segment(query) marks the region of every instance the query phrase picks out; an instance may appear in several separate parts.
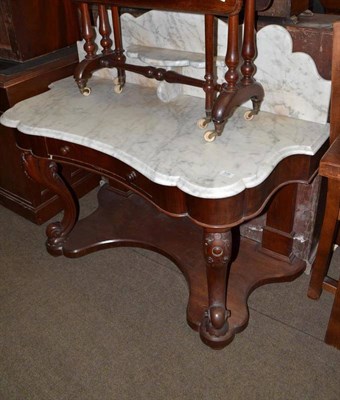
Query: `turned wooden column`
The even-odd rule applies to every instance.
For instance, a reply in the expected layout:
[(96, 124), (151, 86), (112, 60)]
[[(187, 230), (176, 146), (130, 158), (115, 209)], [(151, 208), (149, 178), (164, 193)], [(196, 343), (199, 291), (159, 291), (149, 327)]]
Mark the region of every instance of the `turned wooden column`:
[[(114, 54), (114, 59), (119, 62), (123, 64), (125, 63), (126, 59), (124, 52), (122, 41), (122, 37), (120, 19), (119, 10), (117, 6), (111, 6), (113, 24), (114, 38), (115, 47)], [(121, 68), (117, 68), (117, 74), (118, 74), (117, 78), (114, 82), (116, 86), (115, 92), (120, 92), (125, 83), (126, 77), (125, 70)]]
[(215, 91), (216, 78), (214, 68), (214, 42), (215, 44), (214, 35), (214, 15), (205, 15), (205, 65), (206, 63), (204, 80), (206, 81), (203, 87), (206, 95), (205, 105), (206, 117), (206, 121), (208, 124), (211, 120), (211, 116), (213, 104), (216, 92)]
[(102, 47), (102, 52), (104, 55), (112, 53), (112, 45), (113, 43), (110, 37), (111, 31), (110, 25), (109, 22), (107, 10), (105, 6), (100, 4), (99, 6), (98, 4), (99, 24), (99, 31), (101, 35), (101, 39), (100, 43)]
[[(88, 80), (92, 74), (91, 71), (87, 71), (83, 68), (83, 64), (87, 65), (94, 61), (98, 58), (96, 46), (95, 41), (95, 32), (93, 26), (92, 28), (89, 6), (87, 3), (80, 3), (79, 8), (81, 16), (81, 32), (84, 43), (83, 47), (86, 54), (85, 59), (80, 63), (78, 65), (74, 72), (74, 77), (80, 91), (84, 95), (89, 95), (91, 91), (86, 85)], [(102, 25), (101, 30), (105, 36), (108, 34), (106, 26), (104, 29)], [(107, 38), (105, 37), (102, 42), (103, 46), (108, 46)], [(101, 12), (101, 18), (106, 18), (103, 16), (103, 12)], [(103, 20), (101, 19), (101, 20), (103, 24)]]
[(243, 85), (251, 85), (254, 81), (253, 76), (256, 69), (254, 63), (254, 59), (256, 54), (255, 35), (255, 0), (246, 0), (245, 12), (244, 21), (244, 34), (242, 50), (242, 56), (244, 61), (241, 67), (241, 71), (243, 76), (241, 80)]
[(222, 86), (224, 91), (233, 92), (236, 90), (236, 86), (239, 79), (238, 69), (239, 63), (239, 48), (238, 44), (239, 38), (239, 16), (240, 15), (236, 14), (229, 17), (228, 22), (228, 40), (227, 51), (225, 61), (227, 68), (228, 68), (225, 77), (227, 84)]
[(83, 47), (86, 53), (85, 58), (88, 59), (92, 59), (96, 56), (95, 33), (91, 23), (91, 19), (90, 14), (89, 7), (87, 3), (80, 3), (81, 19), (81, 28), (82, 36), (85, 42)]

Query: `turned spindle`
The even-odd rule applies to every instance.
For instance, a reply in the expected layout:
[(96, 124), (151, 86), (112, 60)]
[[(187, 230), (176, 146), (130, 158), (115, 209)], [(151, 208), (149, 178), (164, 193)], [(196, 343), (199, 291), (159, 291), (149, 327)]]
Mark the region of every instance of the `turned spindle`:
[(100, 43), (102, 47), (102, 52), (104, 55), (112, 52), (112, 45), (113, 43), (110, 37), (111, 30), (109, 22), (107, 10), (105, 6), (106, 5), (99, 5), (98, 7), (99, 19), (99, 31), (102, 37)]
[(205, 57), (205, 77), (204, 75), (205, 83), (203, 87), (206, 94), (205, 106), (207, 119), (210, 120), (211, 118), (211, 113), (215, 95), (215, 88), (216, 78), (214, 72), (214, 15), (205, 15), (205, 50), (206, 48)]
[(119, 10), (117, 6), (112, 6), (114, 7), (111, 7), (113, 23), (114, 38), (116, 59), (118, 60), (122, 60), (126, 57), (123, 57), (124, 49), (123, 51), (122, 41), (122, 37), (120, 19)]
[(89, 7), (87, 3), (81, 3), (80, 5), (81, 19), (81, 24), (82, 36), (85, 42), (83, 47), (86, 53), (85, 59), (93, 59), (96, 55), (96, 46), (94, 40), (95, 37), (94, 30), (91, 24), (91, 20), (90, 16)]
[[(126, 60), (122, 43), (122, 37), (120, 20), (119, 9), (117, 6), (112, 6), (111, 8), (113, 24), (115, 51), (114, 49), (115, 60), (124, 64)], [(118, 84), (121, 88), (125, 82), (125, 70), (123, 69), (117, 68), (118, 76)]]
[(243, 76), (241, 82), (245, 85), (251, 85), (254, 81), (253, 76), (256, 69), (253, 61), (256, 55), (255, 34), (255, 0), (246, 0), (245, 8), (244, 25), (244, 33), (242, 51), (242, 56), (244, 61), (241, 67), (241, 72)]
[(226, 65), (228, 69), (225, 75), (225, 79), (227, 83), (226, 89), (229, 91), (233, 91), (236, 90), (236, 86), (239, 78), (239, 75), (237, 70), (239, 65), (239, 50), (238, 46), (239, 34), (239, 18), (238, 13), (229, 17), (228, 22), (228, 43), (227, 52), (225, 60)]

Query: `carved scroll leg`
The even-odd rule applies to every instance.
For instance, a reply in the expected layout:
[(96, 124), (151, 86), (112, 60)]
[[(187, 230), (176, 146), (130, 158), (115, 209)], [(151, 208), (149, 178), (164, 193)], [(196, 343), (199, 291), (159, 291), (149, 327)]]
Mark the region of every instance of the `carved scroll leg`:
[(58, 173), (57, 163), (49, 159), (42, 159), (34, 157), (31, 153), (25, 152), (27, 153), (23, 153), (23, 162), (25, 170), (29, 177), (59, 195), (65, 206), (63, 218), (60, 222), (54, 222), (49, 224), (46, 229), (47, 240), (46, 245), (48, 252), (55, 256), (61, 255), (63, 251), (63, 244), (76, 222), (78, 215), (78, 206), (72, 194)]
[(204, 233), (204, 250), (206, 261), (207, 280), (208, 286), (209, 302), (209, 306), (204, 315), (200, 328), (200, 334), (202, 341), (214, 349), (222, 348), (228, 344), (234, 337), (234, 332), (229, 330), (228, 319), (230, 312), (226, 308), (227, 278), (228, 267), (231, 256), (232, 242), (231, 230), (219, 231), (211, 231), (206, 229)]

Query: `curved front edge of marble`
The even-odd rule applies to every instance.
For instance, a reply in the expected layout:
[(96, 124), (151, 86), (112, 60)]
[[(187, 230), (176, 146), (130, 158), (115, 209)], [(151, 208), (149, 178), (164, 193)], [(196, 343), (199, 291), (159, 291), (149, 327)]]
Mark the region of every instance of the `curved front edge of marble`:
[(12, 128), (17, 128), (20, 122), (20, 120), (10, 119), (12, 118), (7, 118), (6, 113), (5, 113), (0, 116), (0, 124), (1, 124), (7, 127)]
[(184, 192), (196, 197), (211, 199), (231, 197), (248, 188), (253, 187), (263, 182), (282, 159), (295, 154), (314, 155), (329, 136), (329, 126), (262, 112), (251, 121), (245, 121), (243, 117), (244, 109), (237, 109), (228, 123), (222, 136), (212, 143), (206, 143), (203, 138), (203, 132), (196, 126), (196, 122), (201, 116), (204, 109), (204, 100), (188, 96), (181, 96), (177, 99), (166, 104), (159, 101), (153, 89), (127, 84), (122, 94), (118, 96), (113, 93), (112, 86), (104, 79), (95, 78), (91, 80), (92, 92), (90, 97), (81, 96), (71, 77), (54, 84), (49, 91), (20, 103), (4, 113), (1, 120), (4, 125), (17, 129), (26, 134), (56, 139), (84, 146), (104, 153), (116, 158), (132, 167), (152, 181), (161, 185), (176, 186)]

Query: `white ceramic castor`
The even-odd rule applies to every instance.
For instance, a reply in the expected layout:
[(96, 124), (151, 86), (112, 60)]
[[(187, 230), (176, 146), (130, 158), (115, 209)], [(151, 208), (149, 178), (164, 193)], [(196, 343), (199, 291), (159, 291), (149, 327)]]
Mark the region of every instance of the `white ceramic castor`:
[(213, 131), (209, 130), (204, 133), (204, 140), (207, 142), (212, 142), (216, 139), (217, 135), (216, 131)]
[(91, 94), (91, 88), (87, 87), (85, 87), (80, 90), (83, 96), (87, 97), (88, 96)]
[(197, 121), (197, 126), (201, 129), (205, 129), (208, 125), (210, 121), (206, 118), (202, 118)]
[(244, 119), (249, 121), (252, 120), (253, 120), (254, 116), (254, 114), (252, 110), (249, 110), (245, 112), (244, 115)]
[(119, 84), (120, 85), (115, 85), (114, 88), (114, 92), (118, 94), (122, 93), (123, 89), (123, 87)]
[(123, 85), (122, 85), (120, 80), (119, 77), (115, 77), (113, 80), (114, 88), (114, 92), (118, 94), (122, 93), (123, 89)]

